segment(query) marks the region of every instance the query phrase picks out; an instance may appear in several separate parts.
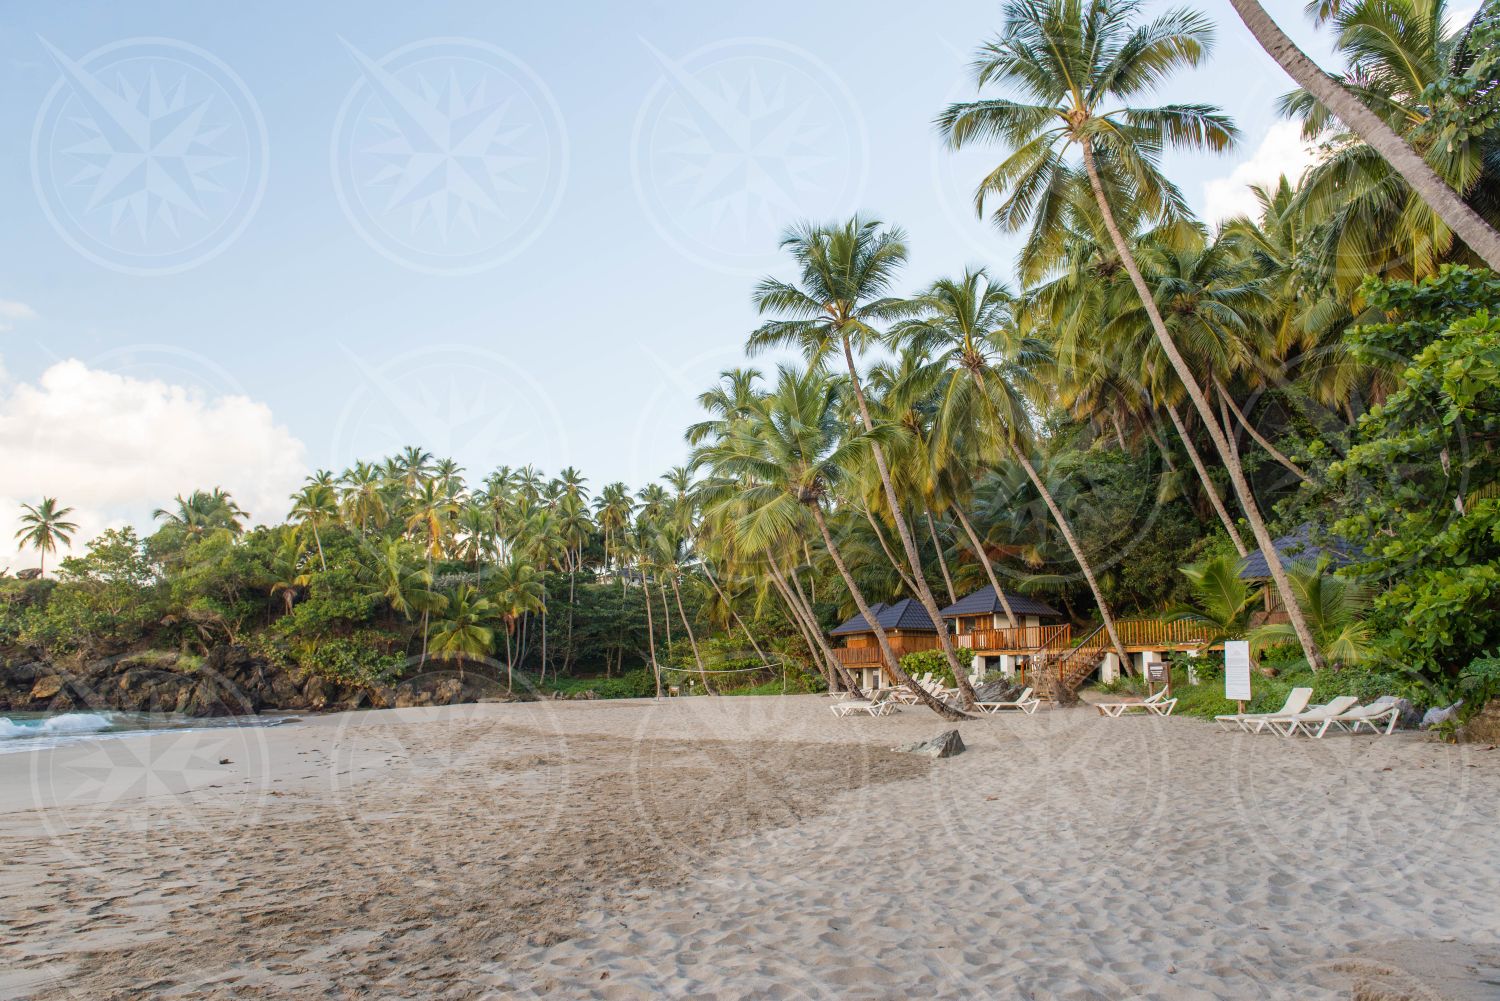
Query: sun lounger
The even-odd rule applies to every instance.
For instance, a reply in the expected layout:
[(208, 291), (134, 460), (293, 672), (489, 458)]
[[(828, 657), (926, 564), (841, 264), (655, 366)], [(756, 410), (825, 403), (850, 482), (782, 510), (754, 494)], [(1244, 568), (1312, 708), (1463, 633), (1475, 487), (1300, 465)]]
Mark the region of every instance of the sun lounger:
[(1381, 734), (1379, 723), (1385, 722), (1384, 734), (1388, 735), (1394, 730), (1400, 714), (1399, 706), (1393, 702), (1376, 705), (1357, 706), (1335, 716), (1325, 718), (1316, 733), (1312, 733), (1309, 725), (1304, 730), (1320, 740), (1333, 726), (1353, 733), (1358, 733), (1361, 726), (1368, 725), (1372, 733)]
[(1018, 709), (1028, 715), (1034, 713), (1040, 703), (1040, 699), (1033, 696), (1033, 689), (1028, 687), (1014, 701), (977, 701), (974, 706), (981, 712), (987, 714), (995, 714), (1002, 710), (1009, 709)]
[(898, 711), (899, 707), (891, 689), (883, 689), (873, 694), (871, 698), (862, 700), (852, 699), (836, 703), (830, 707), (835, 716), (842, 718), (852, 714), (864, 712), (871, 716), (884, 716)]
[(1120, 703), (1100, 703), (1095, 706), (1100, 714), (1112, 718), (1118, 718), (1130, 710), (1142, 710), (1158, 716), (1169, 716), (1175, 707), (1178, 698), (1167, 698), (1167, 691), (1164, 687), (1161, 691), (1141, 701)]
[(1215, 716), (1215, 720), (1222, 729), (1229, 730), (1228, 723), (1234, 723), (1243, 731), (1249, 732), (1251, 723), (1256, 721), (1293, 716), (1306, 710), (1313, 691), (1312, 687), (1298, 687), (1291, 690), (1284, 705), (1277, 711), (1266, 713), (1239, 713)]
[(1291, 736), (1301, 729), (1311, 735), (1313, 725), (1322, 723), (1329, 718), (1341, 715), (1356, 705), (1358, 701), (1357, 697), (1339, 696), (1325, 705), (1312, 707), (1301, 713), (1285, 716), (1268, 718), (1255, 724), (1257, 733), (1266, 726), (1283, 736)]

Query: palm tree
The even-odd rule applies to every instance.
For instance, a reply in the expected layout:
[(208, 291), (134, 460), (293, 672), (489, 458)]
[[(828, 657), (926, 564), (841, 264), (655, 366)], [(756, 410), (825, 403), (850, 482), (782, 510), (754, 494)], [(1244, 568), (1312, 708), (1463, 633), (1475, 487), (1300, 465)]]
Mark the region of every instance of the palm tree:
[(872, 628), (889, 674), (897, 683), (907, 686), (923, 703), (945, 718), (958, 719), (966, 716), (937, 700), (908, 677), (834, 539), (824, 508), (831, 492), (848, 479), (876, 438), (892, 436), (892, 430), (886, 424), (850, 433), (841, 418), (841, 384), (815, 365), (802, 374), (785, 366), (780, 368), (775, 390), (728, 440), (702, 448), (697, 459), (713, 466), (728, 481), (740, 484), (731, 496), (744, 507), (738, 530), (749, 547), (762, 550), (783, 543), (810, 517), (816, 526), (826, 550), (857, 608)]
[[(1372, 588), (1366, 583), (1328, 572), (1324, 565), (1294, 567), (1291, 572), (1300, 605), (1312, 627), (1319, 644), (1335, 667), (1353, 664), (1368, 658), (1374, 651), (1375, 634), (1366, 617), (1373, 595)], [(1296, 641), (1296, 635), (1286, 624), (1272, 623), (1256, 627), (1250, 634), (1252, 649), (1259, 650)]]
[[(857, 217), (832, 227), (802, 224), (786, 232), (781, 243), (798, 265), (800, 284), (790, 284), (768, 276), (758, 284), (753, 299), (760, 313), (780, 317), (763, 323), (748, 339), (751, 351), (786, 345), (800, 349), (810, 366), (820, 366), (838, 354), (846, 367), (859, 417), (867, 434), (874, 431), (874, 423), (855, 356), (881, 340), (877, 324), (900, 318), (910, 307), (889, 295), (898, 271), (908, 256), (904, 234), (898, 228), (885, 228), (879, 221)], [(917, 591), (918, 599), (935, 625), (943, 623), (938, 605), (922, 571), (922, 563), (880, 441), (873, 436), (866, 440)], [(939, 629), (937, 635), (966, 707), (973, 707), (973, 693), (947, 630)]]
[(273, 556), (270, 567), (269, 595), (273, 598), (281, 596), (285, 614), (291, 614), (297, 596), (305, 588), (309, 586), (311, 579), (302, 566), (305, 552), (303, 544), (292, 531), (284, 531), (281, 543)]
[[(941, 279), (914, 300), (922, 315), (893, 328), (893, 338), (933, 354), (943, 373), (937, 392), (938, 406), (934, 439), (937, 461), (944, 462), (959, 452), (960, 441), (975, 446), (992, 458), (1001, 454), (1021, 467), (1041, 497), (1086, 579), (1122, 666), (1131, 662), (1116, 631), (1113, 615), (1091, 565), (1057, 500), (1027, 455), (1025, 432), (1030, 426), (1023, 390), (1018, 384), (1045, 359), (1042, 345), (1019, 335), (1011, 314), (1013, 296), (982, 269), (967, 271), (961, 279)], [(1018, 625), (975, 531), (965, 520), (965, 529), (1012, 626)]]
[(383, 539), (365, 545), (359, 571), (368, 589), (366, 593), (369, 597), (385, 601), (390, 609), (410, 621), (417, 613), (421, 613), (423, 638), (420, 663), (426, 664), (429, 627), (431, 613), (442, 610), (447, 604), (447, 598), (433, 589), (433, 575), (428, 567), (408, 556), (409, 543), (399, 539)]
[(74, 511), (71, 507), (59, 508), (56, 498), (44, 497), (39, 505), (22, 504), (21, 527), (14, 536), (24, 546), (29, 546), (37, 551), (40, 557), (39, 576), (45, 576), (45, 560), (48, 553), (56, 551), (59, 544), (66, 546), (71, 544), (73, 532), (78, 529), (75, 523), (65, 520)]
[(1257, 0), (1231, 0), (1232, 7), (1257, 41), (1293, 79), (1325, 109), (1357, 135), (1400, 175), (1410, 188), (1490, 269), (1500, 271), (1500, 233), (1466, 202), (1381, 114), (1371, 108), (1344, 82), (1324, 72), (1279, 27)]
[(439, 658), (456, 660), (461, 680), (464, 675), (464, 665), (467, 660), (484, 658), (493, 650), (493, 631), (483, 624), (492, 620), (495, 614), (494, 606), (467, 584), (460, 584), (449, 598), (443, 617), (438, 620), (432, 639), (431, 649)]
[[(1237, 453), (1232, 449), (1197, 378), (1169, 332), (1113, 208), (1117, 201), (1142, 217), (1171, 221), (1187, 217), (1182, 194), (1160, 171), (1156, 163), (1165, 148), (1227, 150), (1236, 141), (1236, 129), (1227, 117), (1208, 105), (1172, 104), (1150, 108), (1132, 107), (1131, 99), (1150, 91), (1175, 69), (1199, 65), (1212, 43), (1212, 25), (1200, 14), (1176, 9), (1142, 25), (1135, 23), (1141, 7), (1137, 0), (1014, 0), (1006, 5), (1003, 33), (982, 48), (975, 68), (978, 85), (1006, 82), (1030, 99), (1030, 103), (998, 98), (952, 105), (939, 117), (938, 126), (954, 149), (974, 140), (1001, 138), (1013, 148), (1012, 154), (985, 178), (975, 198), (982, 212), (987, 195), (1004, 197), (994, 217), (1003, 228), (1019, 229), (1032, 222), (1031, 244), (1051, 242), (1069, 213), (1089, 191), (1163, 352), (1199, 414), (1223, 462), (1310, 663), (1321, 668), (1322, 657), (1294, 599), (1291, 584), (1254, 499)], [(1076, 145), (1082, 161), (1082, 173), (1064, 154)]]
[(543, 606), (543, 582), (535, 567), (528, 563), (512, 560), (497, 566), (491, 580), (491, 593), (493, 605), (503, 625), (507, 667), (507, 689), (512, 689), (514, 656), (512, 642), (517, 623), (526, 615), (540, 610)]
[(233, 536), (239, 536), (243, 530), (241, 519), (248, 516), (223, 489), (215, 487), (210, 491), (196, 490), (186, 498), (178, 494), (174, 499), (176, 510), (156, 509), (153, 513), (153, 517), (180, 528), (191, 538), (198, 539), (213, 531), (221, 531)]
[(459, 506), (438, 481), (427, 479), (420, 482), (411, 497), (409, 513), (407, 519), (407, 530), (422, 540), (429, 562), (440, 559), (444, 556)]
[(293, 504), (289, 517), (297, 520), (303, 528), (311, 528), (319, 557), (320, 569), (326, 573), (327, 567), (321, 542), (320, 526), (327, 525), (338, 518), (338, 506), (334, 489), (323, 472), (310, 477), (301, 490), (291, 496)]
[(1172, 610), (1166, 621), (1184, 621), (1193, 623), (1205, 629), (1209, 635), (1203, 645), (1207, 647), (1243, 637), (1248, 626), (1251, 612), (1259, 596), (1259, 591), (1239, 576), (1240, 559), (1226, 555), (1218, 555), (1179, 569), (1189, 581), (1194, 597), (1192, 604)]
[(344, 520), (362, 534), (373, 528), (380, 528), (386, 522), (388, 513), (381, 489), (383, 475), (378, 467), (362, 461), (356, 461), (353, 467), (345, 471), (341, 478), (344, 488), (340, 501), (340, 507)]

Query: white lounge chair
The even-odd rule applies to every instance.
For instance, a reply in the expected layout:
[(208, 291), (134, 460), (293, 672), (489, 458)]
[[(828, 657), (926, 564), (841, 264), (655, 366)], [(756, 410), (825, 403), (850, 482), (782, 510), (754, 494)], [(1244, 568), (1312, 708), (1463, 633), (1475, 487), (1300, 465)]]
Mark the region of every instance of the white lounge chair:
[(893, 689), (883, 689), (876, 692), (868, 699), (852, 699), (834, 704), (830, 708), (834, 715), (840, 718), (853, 714), (862, 712), (872, 716), (884, 716), (898, 711), (899, 705), (893, 697)]
[(1314, 690), (1310, 687), (1298, 687), (1291, 690), (1284, 705), (1277, 711), (1266, 713), (1239, 713), (1215, 716), (1215, 719), (1221, 729), (1228, 730), (1227, 723), (1234, 723), (1243, 731), (1249, 732), (1249, 724), (1259, 720), (1294, 716), (1306, 709)]
[(1325, 705), (1312, 707), (1301, 713), (1278, 717), (1270, 717), (1255, 724), (1257, 733), (1266, 726), (1283, 736), (1291, 736), (1301, 729), (1310, 735), (1314, 724), (1321, 724), (1329, 718), (1341, 715), (1356, 705), (1358, 701), (1357, 697), (1342, 696), (1335, 698)]
[[(1358, 733), (1361, 726), (1368, 725), (1372, 733), (1381, 734), (1380, 722), (1385, 722), (1384, 734), (1389, 735), (1394, 729), (1398, 721), (1400, 713), (1399, 706), (1394, 703), (1385, 703), (1377, 705), (1357, 706), (1341, 714), (1324, 719), (1317, 732), (1310, 735), (1320, 739), (1333, 727), (1347, 730), (1352, 733)], [(1311, 732), (1308, 726), (1307, 732)]]
[(1141, 701), (1120, 703), (1100, 703), (1095, 706), (1102, 715), (1112, 718), (1118, 718), (1130, 710), (1142, 710), (1158, 716), (1170, 716), (1178, 701), (1176, 697), (1167, 698), (1167, 689), (1163, 689)]
[(995, 714), (1002, 710), (1009, 709), (1018, 709), (1029, 715), (1035, 712), (1040, 703), (1040, 699), (1033, 696), (1033, 689), (1028, 687), (1013, 701), (977, 701), (974, 706), (981, 712), (987, 714)]

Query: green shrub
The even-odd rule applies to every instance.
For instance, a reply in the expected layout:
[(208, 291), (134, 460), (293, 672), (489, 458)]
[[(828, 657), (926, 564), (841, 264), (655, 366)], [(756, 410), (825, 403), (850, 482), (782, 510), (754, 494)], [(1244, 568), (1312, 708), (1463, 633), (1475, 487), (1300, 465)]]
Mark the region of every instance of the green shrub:
[[(950, 687), (954, 686), (956, 682), (945, 655), (941, 649), (937, 649), (910, 653), (901, 658), (901, 665), (908, 675), (917, 678), (930, 671), (935, 679)], [(971, 667), (974, 657), (973, 649), (958, 647), (955, 651), (958, 661), (966, 670)]]

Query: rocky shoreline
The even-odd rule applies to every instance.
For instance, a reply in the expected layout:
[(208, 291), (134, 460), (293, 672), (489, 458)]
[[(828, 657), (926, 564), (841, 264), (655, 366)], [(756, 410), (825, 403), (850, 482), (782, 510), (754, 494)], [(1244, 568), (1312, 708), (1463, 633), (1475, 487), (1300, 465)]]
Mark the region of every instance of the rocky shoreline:
[(463, 676), (452, 670), (429, 671), (391, 686), (342, 684), (310, 674), (303, 675), (260, 658), (243, 646), (214, 647), (205, 658), (184, 658), (169, 652), (154, 651), (71, 664), (15, 656), (0, 660), (0, 712), (52, 712), (107, 711), (173, 713), (196, 717), (249, 716), (270, 711), (339, 711), (363, 708), (401, 708), (486, 701), (508, 701), (520, 698), (495, 679), (470, 672)]

